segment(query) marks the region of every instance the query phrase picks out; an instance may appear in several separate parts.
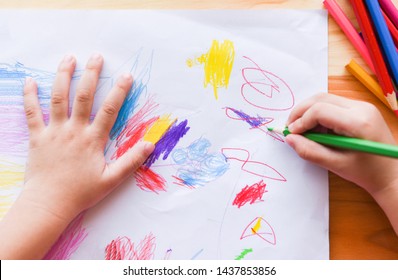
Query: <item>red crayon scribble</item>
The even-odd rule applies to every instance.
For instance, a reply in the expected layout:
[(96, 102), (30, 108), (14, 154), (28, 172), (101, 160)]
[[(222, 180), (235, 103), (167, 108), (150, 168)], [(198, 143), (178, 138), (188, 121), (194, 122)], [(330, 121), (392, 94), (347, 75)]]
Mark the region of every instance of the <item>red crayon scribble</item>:
[(257, 176), (274, 180), (279, 181), (286, 181), (286, 178), (274, 168), (267, 164), (262, 162), (249, 160), (250, 158), (250, 153), (248, 150), (240, 148), (222, 148), (221, 150), (223, 154), (227, 160), (234, 160), (238, 161), (242, 163), (241, 170)]
[[(240, 238), (241, 240), (245, 238), (256, 236), (260, 238), (266, 242), (271, 244), (274, 245), (276, 244), (276, 236), (274, 230), (270, 224), (265, 220), (261, 217), (256, 217), (256, 218), (252, 220), (244, 230)], [(256, 230), (257, 226), (258, 227), (260, 228)]]
[[(122, 156), (126, 151), (132, 147), (141, 139), (142, 139), (146, 132), (148, 128), (152, 126), (154, 122), (156, 122), (157, 121), (159, 117), (153, 117), (151, 119), (138, 124), (133, 124), (133, 128), (129, 134), (128, 138), (125, 138), (119, 145), (116, 151), (112, 157), (112, 159), (116, 159)], [(128, 122), (125, 129), (129, 129), (130, 127)]]
[(295, 103), (294, 95), (288, 84), (282, 79), (276, 75), (268, 71), (261, 69), (261, 67), (251, 59), (248, 57), (242, 56), (254, 64), (254, 67), (246, 67), (242, 69), (242, 76), (245, 82), (241, 87), (241, 95), (245, 101), (253, 106), (264, 110), (277, 111), (285, 111), (291, 109)]
[(262, 197), (265, 192), (268, 192), (264, 189), (266, 188), (266, 184), (265, 184), (262, 179), (261, 181), (250, 186), (248, 185), (241, 190), (236, 196), (232, 204), (232, 205), (236, 205), (239, 208), (247, 203), (248, 203), (252, 204), (257, 202), (262, 201)]
[(146, 167), (140, 167), (137, 171), (135, 175), (136, 181), (138, 187), (145, 191), (151, 191), (157, 194), (161, 191), (166, 191), (166, 180), (161, 176), (155, 172), (151, 169)]
[(125, 236), (116, 238), (116, 239), (111, 241), (105, 248), (105, 260), (148, 260), (153, 259), (156, 246), (156, 240), (152, 233), (149, 233), (135, 248), (135, 244), (129, 238)]
[(150, 97), (138, 112), (132, 116), (128, 121), (123, 129), (116, 139), (116, 152), (112, 155), (112, 159), (116, 159), (123, 155), (126, 151), (137, 143), (144, 135), (147, 130), (159, 117), (153, 117), (148, 120), (145, 120), (154, 110), (158, 105)]

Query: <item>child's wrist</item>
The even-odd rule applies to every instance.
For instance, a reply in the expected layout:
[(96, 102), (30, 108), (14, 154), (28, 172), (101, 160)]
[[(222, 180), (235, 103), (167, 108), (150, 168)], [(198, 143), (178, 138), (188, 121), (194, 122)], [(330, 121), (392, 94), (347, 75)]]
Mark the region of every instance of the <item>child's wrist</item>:
[(74, 207), (68, 204), (66, 200), (57, 200), (51, 197), (38, 193), (34, 189), (30, 189), (25, 186), (25, 188), (18, 199), (21, 204), (29, 205), (29, 207), (42, 213), (42, 215), (50, 219), (56, 219), (67, 224), (68, 224), (80, 213)]

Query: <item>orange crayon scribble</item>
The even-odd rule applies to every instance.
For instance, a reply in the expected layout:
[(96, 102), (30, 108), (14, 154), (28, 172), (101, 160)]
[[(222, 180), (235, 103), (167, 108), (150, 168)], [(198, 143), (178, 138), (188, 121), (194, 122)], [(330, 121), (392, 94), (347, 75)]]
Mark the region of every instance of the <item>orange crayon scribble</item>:
[(228, 40), (224, 40), (221, 44), (218, 40), (213, 40), (212, 44), (208, 52), (195, 59), (189, 59), (185, 62), (189, 68), (197, 64), (204, 64), (204, 71), (205, 75), (204, 80), (204, 85), (206, 88), (209, 84), (213, 86), (214, 95), (217, 101), (218, 97), (218, 88), (223, 87), (227, 89), (228, 87), (234, 61), (235, 53), (233, 42)]

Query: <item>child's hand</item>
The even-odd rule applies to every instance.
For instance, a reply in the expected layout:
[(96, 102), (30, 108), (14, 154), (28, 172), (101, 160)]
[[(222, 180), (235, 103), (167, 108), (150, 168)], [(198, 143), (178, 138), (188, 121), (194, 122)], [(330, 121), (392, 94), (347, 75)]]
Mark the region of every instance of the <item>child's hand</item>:
[(84, 73), (78, 83), (70, 118), (68, 116), (70, 83), (75, 68), (76, 60), (71, 56), (66, 56), (59, 66), (52, 90), (49, 125), (45, 126), (38, 101), (36, 83), (31, 79), (27, 78), (24, 90), (25, 109), (30, 136), (29, 154), (25, 177), (25, 186), (23, 192), (24, 199), (28, 199), (39, 205), (44, 209), (62, 218), (71, 219), (84, 210), (96, 204), (139, 167), (153, 150), (154, 146), (150, 143), (139, 143), (114, 163), (107, 164), (104, 157), (104, 151), (108, 138), (109, 133), (117, 117), (118, 112), (132, 84), (132, 78), (130, 74), (126, 74), (119, 78), (99, 110), (93, 122), (90, 125), (90, 116), (97, 84), (103, 63), (102, 55), (96, 54), (89, 59)]
[(382, 116), (374, 106), (368, 103), (348, 99), (330, 94), (320, 94), (309, 99), (296, 107), (292, 112), (287, 122), (289, 129), (292, 133), (286, 137), (286, 142), (303, 158), (331, 171), (344, 178), (353, 182), (367, 190), (375, 199), (385, 212), (398, 235), (398, 160), (391, 158), (353, 151), (330, 148), (307, 139), (299, 134), (320, 125), (332, 130), (337, 134), (391, 144), (396, 144), (394, 139)]
[(289, 117), (287, 122), (289, 129), (293, 134), (286, 138), (287, 143), (294, 148), (301, 157), (317, 164), (361, 186), (373, 195), (394, 183), (397, 177), (398, 171), (398, 161), (395, 159), (358, 152), (327, 147), (309, 140), (299, 134), (320, 125), (333, 131), (337, 134), (391, 144), (395, 144), (395, 141), (383, 118), (377, 109), (371, 104), (364, 102), (352, 100), (330, 94), (321, 94), (313, 97), (296, 106)]
[(83, 75), (78, 85), (70, 118), (69, 117), (69, 90), (76, 63), (75, 58), (67, 55), (60, 64), (53, 86), (50, 109), (50, 120), (48, 126), (45, 125), (38, 100), (36, 83), (30, 78), (26, 79), (24, 90), (24, 103), (30, 138), (28, 159), (25, 177), (25, 185), (20, 195), (0, 224), (0, 259), (39, 259), (43, 257), (74, 217), (84, 210), (96, 204), (108, 194), (129, 175), (136, 171), (154, 149), (154, 145), (150, 143), (139, 143), (115, 162), (107, 165), (104, 156), (104, 151), (108, 136), (124, 100), (132, 84), (132, 78), (129, 73), (119, 78), (99, 110), (93, 122), (90, 125), (90, 118), (96, 87), (103, 64), (103, 58), (99, 55), (93, 55), (88, 62)]

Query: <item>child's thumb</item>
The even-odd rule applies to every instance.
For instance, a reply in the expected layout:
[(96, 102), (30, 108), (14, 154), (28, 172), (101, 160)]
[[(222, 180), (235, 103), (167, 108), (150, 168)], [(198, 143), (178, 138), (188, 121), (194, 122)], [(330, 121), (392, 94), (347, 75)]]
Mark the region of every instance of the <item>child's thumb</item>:
[(147, 142), (139, 142), (131, 148), (117, 160), (109, 165), (109, 175), (108, 180), (110, 180), (111, 184), (115, 186), (119, 184), (138, 169), (145, 161), (148, 157), (153, 151), (155, 147), (153, 143)]

